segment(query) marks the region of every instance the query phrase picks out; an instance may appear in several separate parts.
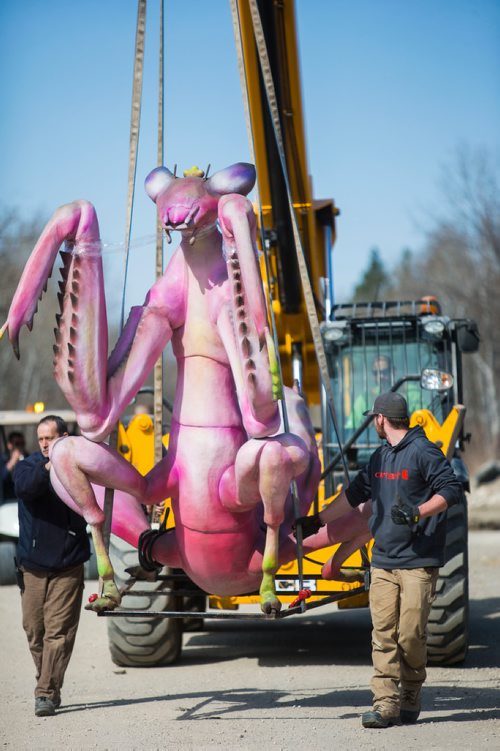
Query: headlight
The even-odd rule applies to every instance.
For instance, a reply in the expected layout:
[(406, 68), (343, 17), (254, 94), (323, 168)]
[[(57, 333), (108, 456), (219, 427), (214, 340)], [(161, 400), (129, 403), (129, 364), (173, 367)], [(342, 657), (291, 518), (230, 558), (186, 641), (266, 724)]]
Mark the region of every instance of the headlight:
[(343, 338), (344, 334), (343, 330), (339, 328), (332, 328), (325, 331), (324, 337), (326, 341), (334, 342), (339, 340)]
[(453, 376), (447, 372), (429, 368), (422, 369), (420, 382), (422, 388), (427, 390), (444, 391), (450, 389), (453, 385)]
[(322, 325), (322, 332), (325, 342), (335, 342), (337, 343), (341, 340), (345, 338), (347, 331), (346, 324), (347, 323), (343, 322), (338, 324), (330, 323)]
[(437, 337), (441, 337), (444, 331), (445, 327), (443, 321), (437, 318), (431, 318), (423, 324), (424, 331), (429, 335)]

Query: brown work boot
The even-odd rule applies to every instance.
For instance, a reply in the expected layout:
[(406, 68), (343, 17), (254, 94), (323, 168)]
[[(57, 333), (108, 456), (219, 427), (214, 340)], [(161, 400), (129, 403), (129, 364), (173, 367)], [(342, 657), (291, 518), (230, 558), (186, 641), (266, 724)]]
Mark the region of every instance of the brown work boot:
[(401, 707), (400, 716), (402, 724), (412, 724), (416, 722), (419, 716), (421, 708), (421, 686), (414, 687), (410, 688), (410, 687), (401, 686)]
[(386, 728), (390, 726), (401, 724), (399, 713), (393, 709), (388, 709), (376, 704), (372, 710), (362, 714), (362, 725), (366, 728)]

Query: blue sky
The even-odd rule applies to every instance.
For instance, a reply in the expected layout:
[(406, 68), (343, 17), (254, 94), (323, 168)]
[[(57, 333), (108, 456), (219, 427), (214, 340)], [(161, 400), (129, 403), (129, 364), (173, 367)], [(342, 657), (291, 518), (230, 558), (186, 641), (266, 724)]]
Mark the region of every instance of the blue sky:
[[(378, 246), (387, 265), (395, 263), (402, 248), (420, 249), (429, 213), (439, 214), (443, 199), (437, 187), (443, 165), (449, 162), (460, 145), (489, 148), (498, 167), (500, 152), (500, 2), (486, 0), (297, 0), (296, 5), (309, 162), (316, 197), (333, 197), (341, 210), (334, 264), (336, 296), (347, 296), (367, 262), (371, 247)], [(136, 0), (88, 0), (84, 3), (59, 0), (3, 0), (0, 7), (1, 102), (0, 139), (2, 170), (0, 203), (18, 207), (26, 218), (39, 212), (46, 219), (57, 206), (75, 198), (89, 198), (97, 208), (104, 241), (115, 244), (123, 240), (124, 230), (132, 69), (136, 14)], [(176, 161), (180, 168), (211, 163), (213, 171), (249, 157), (228, 0), (166, 0), (165, 160), (170, 169)], [(154, 208), (142, 189), (143, 178), (155, 164), (158, 8), (149, 0), (144, 96), (134, 237), (152, 236), (155, 227)], [(126, 306), (139, 302), (153, 279), (153, 248), (140, 241), (133, 247)], [(123, 257), (119, 251), (107, 255), (106, 268), (116, 290), (120, 287)]]

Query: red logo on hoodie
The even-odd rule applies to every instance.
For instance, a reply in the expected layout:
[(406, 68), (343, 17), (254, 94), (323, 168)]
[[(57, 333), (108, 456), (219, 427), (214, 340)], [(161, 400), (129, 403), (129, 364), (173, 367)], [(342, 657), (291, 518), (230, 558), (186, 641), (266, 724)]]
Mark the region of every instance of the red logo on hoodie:
[(394, 473), (386, 472), (376, 472), (375, 477), (379, 479), (398, 480), (398, 479), (407, 480), (409, 479), (409, 471), (406, 469), (404, 469), (399, 472)]

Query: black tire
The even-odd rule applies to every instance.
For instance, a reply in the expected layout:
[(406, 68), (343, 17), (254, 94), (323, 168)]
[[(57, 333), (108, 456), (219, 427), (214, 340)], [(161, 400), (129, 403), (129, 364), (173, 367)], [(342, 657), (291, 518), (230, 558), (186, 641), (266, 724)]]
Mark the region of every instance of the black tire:
[(462, 502), (448, 509), (445, 563), (439, 574), (436, 598), (431, 609), (428, 625), (428, 662), (432, 665), (453, 665), (464, 661), (467, 654), (469, 642), (469, 597), (468, 574), (468, 541), (467, 500), (464, 492)]
[[(178, 659), (182, 650), (182, 619), (149, 616), (145, 613), (144, 618), (108, 617), (108, 640), (112, 660), (117, 665), (127, 667), (153, 667), (170, 665)], [(110, 544), (110, 554), (115, 571), (115, 580), (120, 589), (129, 577), (124, 568), (138, 564), (137, 550), (113, 535)], [(155, 611), (181, 609), (175, 605), (179, 599), (169, 594), (154, 596), (127, 596), (122, 602), (122, 609), (133, 610)], [(157, 592), (170, 587), (169, 582), (137, 582), (133, 587), (142, 591)]]
[[(207, 595), (198, 589), (190, 579), (186, 576), (186, 581), (183, 585), (183, 588), (190, 589), (191, 587), (195, 590), (193, 594), (182, 598), (182, 610), (194, 614), (189, 617), (183, 619), (183, 628), (184, 632), (198, 632), (204, 630), (204, 621), (203, 617), (196, 617), (196, 613), (201, 613), (205, 611), (207, 607)], [(178, 569), (179, 573), (183, 573), (182, 569)]]
[(16, 543), (9, 541), (0, 541), (0, 586), (16, 584), (16, 572), (14, 560), (16, 553)]

